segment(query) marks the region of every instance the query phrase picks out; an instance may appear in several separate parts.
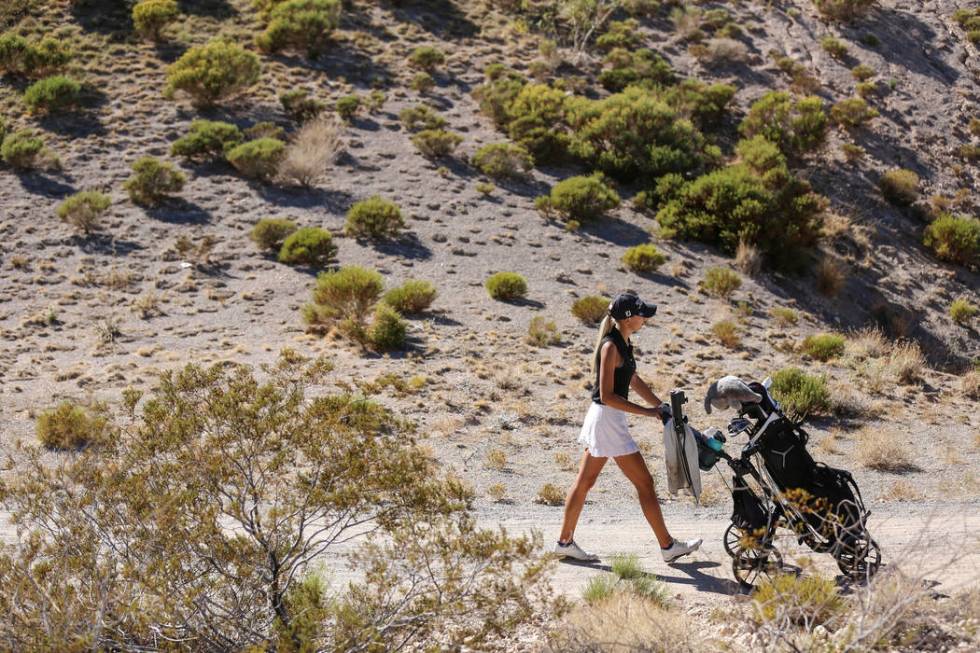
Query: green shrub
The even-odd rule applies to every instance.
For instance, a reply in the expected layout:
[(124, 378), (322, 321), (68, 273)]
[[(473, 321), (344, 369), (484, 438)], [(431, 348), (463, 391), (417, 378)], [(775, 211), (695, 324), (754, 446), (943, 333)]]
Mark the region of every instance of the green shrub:
[(314, 58), (322, 52), (325, 42), (338, 25), (341, 11), (341, 0), (286, 0), (275, 5), (268, 14), (269, 22), (265, 31), (255, 41), (264, 52), (278, 52), (282, 50), (296, 50), (305, 51), (310, 58)]
[(254, 226), (250, 234), (250, 238), (260, 249), (271, 251), (279, 251), (287, 237), (296, 231), (298, 227), (293, 220), (286, 218), (261, 218)]
[[(775, 264), (790, 264), (798, 259), (799, 250), (812, 244), (818, 237), (823, 200), (812, 192), (808, 184), (789, 175), (785, 167), (774, 168), (761, 177), (745, 163), (729, 166), (702, 176), (692, 182), (679, 184), (674, 180), (665, 185), (663, 203), (656, 216), (663, 236), (689, 238), (716, 245), (726, 254), (735, 255), (740, 240), (755, 245)], [(761, 155), (754, 160), (758, 166), (767, 160)]]
[(541, 84), (529, 84), (522, 87), (507, 107), (507, 131), (512, 140), (525, 148), (540, 164), (560, 161), (567, 155), (568, 137), (558, 126), (564, 123), (566, 96), (563, 91)]
[(400, 314), (411, 315), (420, 314), (430, 307), (437, 294), (436, 288), (429, 282), (421, 280), (408, 280), (400, 286), (394, 288), (385, 293), (383, 300), (397, 310)]
[(54, 113), (76, 105), (80, 102), (81, 86), (75, 79), (59, 75), (38, 80), (26, 89), (24, 95), (24, 101), (31, 113)]
[(543, 316), (533, 316), (529, 324), (527, 342), (535, 346), (542, 347), (557, 344), (561, 342), (561, 337), (557, 327), (554, 321), (548, 320)]
[(919, 198), (919, 187), (920, 179), (916, 173), (908, 169), (895, 168), (885, 172), (879, 180), (879, 187), (885, 199), (894, 204), (901, 206), (909, 206)]
[(659, 97), (676, 111), (679, 116), (687, 117), (702, 129), (716, 127), (721, 120), (736, 91), (735, 87), (729, 84), (716, 83), (710, 85), (695, 79), (686, 79), (677, 84), (659, 90)]
[(749, 139), (742, 139), (736, 145), (736, 152), (740, 160), (754, 172), (763, 177), (768, 173), (775, 171), (782, 173), (786, 168), (786, 159), (777, 145), (762, 135), (756, 135)]
[(162, 162), (152, 157), (143, 157), (135, 162), (132, 167), (133, 175), (124, 183), (124, 187), (134, 203), (145, 206), (153, 206), (157, 205), (167, 198), (170, 194), (178, 192), (182, 189), (186, 181), (185, 175), (173, 167), (170, 163)]
[(511, 143), (493, 143), (482, 146), (474, 155), (472, 161), (476, 168), (486, 175), (496, 178), (516, 178), (521, 176), (533, 167), (534, 161), (529, 152), (522, 146)]
[(285, 144), (278, 139), (265, 137), (239, 144), (228, 151), (227, 156), (228, 162), (246, 177), (255, 179), (270, 180), (275, 176), (285, 155)]
[(446, 120), (439, 115), (428, 105), (421, 104), (414, 107), (406, 108), (399, 113), (399, 118), (408, 130), (413, 132), (425, 130), (435, 130), (442, 129), (447, 124)]
[(0, 35), (0, 72), (32, 78), (43, 78), (62, 71), (70, 61), (72, 54), (62, 40), (48, 37), (32, 42), (15, 33), (10, 32)]
[(848, 55), (848, 48), (841, 40), (829, 35), (822, 38), (820, 42), (823, 49), (832, 57), (840, 61), (845, 59)]
[(398, 205), (379, 196), (372, 196), (351, 206), (346, 215), (345, 232), (349, 236), (373, 239), (382, 239), (396, 236), (405, 226), (404, 220)]
[(860, 82), (867, 81), (876, 75), (875, 69), (865, 64), (859, 64), (851, 69), (852, 78)]
[(638, 48), (642, 42), (640, 34), (638, 33), (639, 23), (637, 20), (631, 18), (626, 20), (612, 21), (608, 24), (606, 32), (598, 37), (595, 42), (596, 47), (600, 50), (605, 51), (609, 51), (619, 47), (628, 50), (634, 50)]
[(924, 232), (923, 243), (927, 248), (931, 249), (940, 260), (965, 265), (973, 265), (980, 262), (980, 220), (966, 215), (959, 215), (943, 214), (926, 227)]
[(642, 273), (655, 271), (661, 265), (666, 261), (666, 256), (658, 250), (654, 244), (647, 243), (628, 248), (622, 257), (622, 261), (631, 271)]
[(260, 75), (260, 64), (258, 56), (233, 43), (217, 40), (213, 40), (205, 45), (191, 48), (167, 68), (167, 80), (165, 94), (169, 97), (178, 91), (187, 93), (195, 104), (204, 107), (212, 106), (244, 91), (256, 83)]
[(361, 106), (361, 100), (359, 96), (355, 95), (349, 95), (338, 99), (335, 104), (335, 109), (338, 114), (345, 121), (350, 122), (358, 112)]
[(487, 81), (474, 90), (474, 97), (478, 100), (481, 112), (490, 117), (498, 128), (505, 129), (511, 119), (510, 106), (525, 86), (526, 80), (519, 74), (498, 64), (487, 67)]
[(616, 48), (607, 54), (604, 60), (606, 67), (600, 74), (599, 79), (600, 84), (611, 92), (618, 92), (634, 85), (649, 87), (672, 84), (676, 79), (675, 73), (667, 60), (655, 51), (645, 48), (637, 50), (629, 50), (621, 48)]
[(333, 244), (331, 233), (318, 227), (303, 227), (297, 229), (287, 236), (283, 242), (278, 255), (279, 262), (293, 265), (324, 266), (337, 254), (337, 247)]
[(844, 354), (846, 340), (842, 335), (836, 334), (825, 333), (807, 336), (801, 344), (801, 349), (803, 353), (817, 360), (826, 361), (840, 356)]
[(735, 272), (727, 268), (721, 267), (713, 267), (706, 270), (703, 286), (708, 293), (723, 299), (727, 299), (736, 290), (741, 287), (742, 281), (740, 276)]
[(523, 276), (517, 273), (501, 271), (491, 275), (485, 282), (485, 287), (492, 298), (498, 300), (504, 301), (513, 300), (525, 296), (527, 292), (527, 284)]
[(414, 67), (429, 72), (434, 71), (437, 67), (442, 65), (445, 61), (445, 56), (442, 51), (435, 47), (431, 46), (419, 46), (413, 50), (408, 59), (409, 63)]
[(814, 96), (806, 97), (795, 101), (787, 91), (773, 91), (768, 93), (754, 103), (738, 128), (744, 136), (751, 137), (758, 134), (777, 144), (786, 156), (798, 156), (818, 148), (824, 143), (827, 131), (827, 117), (823, 110), (822, 100)]
[(431, 159), (449, 156), (462, 141), (462, 137), (456, 133), (440, 129), (424, 130), (415, 134), (411, 137), (412, 142), (423, 156)]
[(599, 324), (606, 314), (611, 299), (601, 296), (590, 295), (579, 298), (572, 305), (572, 314), (586, 325), (595, 325)]
[(813, 0), (814, 4), (821, 14), (832, 19), (844, 21), (850, 21), (864, 16), (871, 8), (875, 4), (875, 0)]
[(148, 38), (155, 40), (160, 38), (162, 30), (179, 16), (179, 8), (176, 0), (142, 0), (133, 6), (132, 17), (134, 27), (138, 33)]
[(773, 397), (780, 402), (783, 411), (794, 418), (801, 419), (811, 414), (826, 413), (830, 407), (830, 394), (827, 388), (825, 376), (806, 375), (801, 369), (791, 367), (779, 371), (773, 376), (772, 391)]
[(256, 140), (264, 138), (269, 138), (279, 140), (285, 140), (286, 133), (284, 128), (270, 121), (260, 121), (245, 129), (243, 133), (248, 140)]
[(171, 155), (194, 160), (214, 160), (223, 159), (228, 151), (242, 142), (243, 136), (238, 127), (227, 122), (199, 119), (192, 122), (188, 133), (173, 143), (170, 150)]
[(855, 97), (842, 100), (834, 104), (831, 109), (831, 120), (835, 123), (850, 128), (855, 128), (863, 125), (879, 115), (878, 111), (868, 105), (866, 101), (859, 97)]
[(377, 302), (383, 290), (383, 278), (377, 271), (354, 265), (343, 267), (335, 271), (319, 273), (313, 293), (313, 305), (303, 313), (309, 323), (314, 323), (310, 318), (315, 317), (320, 321), (336, 319), (348, 320), (358, 324), (363, 323), (372, 306)]
[(56, 407), (42, 412), (38, 417), (36, 423), (36, 433), (40, 442), (49, 449), (62, 450), (77, 449), (104, 441), (108, 435), (110, 427), (107, 419), (101, 415), (93, 414), (81, 406), (68, 401), (64, 401)]
[(17, 169), (26, 170), (41, 167), (48, 161), (56, 162), (57, 158), (45, 145), (43, 139), (39, 137), (33, 129), (23, 129), (8, 135), (4, 138), (0, 150), (0, 155), (5, 163)]
[(837, 587), (833, 580), (819, 576), (781, 573), (771, 578), (763, 578), (753, 594), (756, 621), (761, 623), (770, 622), (781, 624), (788, 622), (800, 626), (811, 628), (827, 622), (843, 613), (846, 609), (845, 599), (838, 594)]
[(382, 351), (387, 351), (403, 349), (406, 341), (407, 326), (401, 315), (396, 310), (386, 303), (380, 301), (375, 308), (371, 325), (367, 333), (367, 338), (374, 347)]
[(297, 121), (302, 122), (308, 121), (320, 114), (325, 108), (324, 103), (309, 96), (309, 92), (304, 89), (294, 89), (280, 95), (279, 99), (283, 109), (290, 118)]
[(965, 298), (958, 298), (950, 304), (949, 313), (954, 322), (961, 325), (966, 325), (977, 315), (980, 310)]
[[(612, 597), (616, 590), (617, 581), (614, 576), (604, 574), (589, 578), (582, 591), (582, 597), (584, 602), (588, 605), (592, 606), (600, 604)], [(551, 505), (561, 505), (564, 501), (563, 495), (560, 501)]]
[(425, 72), (418, 72), (412, 79), (409, 86), (414, 90), (420, 93), (426, 93), (435, 86), (435, 81), (429, 73)]
[(603, 172), (624, 180), (655, 178), (671, 172), (682, 173), (693, 171), (710, 164), (720, 157), (720, 150), (706, 144), (703, 137), (690, 122), (679, 118), (674, 110), (652, 92), (631, 86), (622, 92), (597, 101), (579, 98), (568, 103), (568, 120), (574, 130), (570, 144), (571, 153)]
[(607, 185), (601, 172), (586, 176), (576, 176), (565, 179), (553, 186), (548, 196), (542, 196), (536, 199), (534, 206), (546, 216), (556, 213), (565, 219), (588, 220), (601, 218), (609, 211), (619, 206), (620, 198), (614, 189)]
[(111, 204), (111, 199), (105, 194), (95, 191), (82, 191), (74, 194), (62, 202), (56, 209), (56, 213), (59, 218), (87, 234), (99, 228), (99, 221), (101, 217), (108, 209)]

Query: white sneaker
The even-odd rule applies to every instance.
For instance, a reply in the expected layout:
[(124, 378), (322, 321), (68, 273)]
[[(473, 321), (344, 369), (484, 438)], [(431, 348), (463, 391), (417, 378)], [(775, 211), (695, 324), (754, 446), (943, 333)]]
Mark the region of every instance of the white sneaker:
[(567, 557), (582, 561), (590, 562), (599, 561), (599, 556), (584, 551), (573, 540), (566, 544), (556, 543), (554, 552), (558, 554), (563, 558)]
[(703, 541), (700, 537), (696, 539), (684, 541), (674, 540), (669, 548), (661, 550), (663, 558), (668, 563), (673, 561), (698, 549)]

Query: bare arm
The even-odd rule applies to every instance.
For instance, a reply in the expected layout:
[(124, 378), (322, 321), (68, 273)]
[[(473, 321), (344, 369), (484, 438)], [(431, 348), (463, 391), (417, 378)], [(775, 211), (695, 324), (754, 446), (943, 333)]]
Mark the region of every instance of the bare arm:
[(623, 411), (646, 416), (658, 415), (660, 410), (645, 407), (625, 399), (614, 393), (614, 369), (623, 359), (612, 342), (604, 343), (600, 352), (600, 372), (599, 376), (600, 390), (600, 399), (603, 404)]
[(648, 385), (638, 374), (634, 373), (630, 383), (630, 388), (633, 390), (648, 403), (658, 408), (663, 402), (659, 399)]

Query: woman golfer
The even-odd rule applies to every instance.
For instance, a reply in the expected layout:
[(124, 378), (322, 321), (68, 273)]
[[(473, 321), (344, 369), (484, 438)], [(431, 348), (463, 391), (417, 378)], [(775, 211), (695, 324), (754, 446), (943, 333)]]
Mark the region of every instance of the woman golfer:
[[(661, 402), (649, 387), (635, 372), (636, 366), (629, 337), (656, 313), (656, 306), (642, 301), (635, 293), (627, 292), (617, 296), (610, 304), (600, 326), (592, 363), (595, 382), (591, 402), (578, 439), (585, 447), (576, 481), (566, 496), (563, 526), (555, 551), (562, 556), (587, 561), (598, 561), (598, 556), (584, 551), (573, 541), (573, 534), (587, 495), (609, 457), (613, 457), (619, 467), (636, 488), (643, 512), (658, 540), (664, 560), (670, 562), (697, 549), (703, 540), (678, 541), (672, 538), (665, 525), (657, 499), (654, 482), (636, 443), (628, 432), (626, 412), (657, 418), (661, 416)], [(644, 407), (627, 399), (630, 387), (652, 407)]]

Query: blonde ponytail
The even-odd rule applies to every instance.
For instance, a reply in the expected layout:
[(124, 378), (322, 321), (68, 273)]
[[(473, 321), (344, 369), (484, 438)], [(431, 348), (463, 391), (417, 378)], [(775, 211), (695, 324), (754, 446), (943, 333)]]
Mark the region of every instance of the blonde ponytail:
[(598, 362), (597, 360), (603, 338), (612, 330), (616, 322), (614, 318), (607, 313), (599, 325), (598, 334), (592, 356), (590, 371), (591, 377), (595, 377)]

